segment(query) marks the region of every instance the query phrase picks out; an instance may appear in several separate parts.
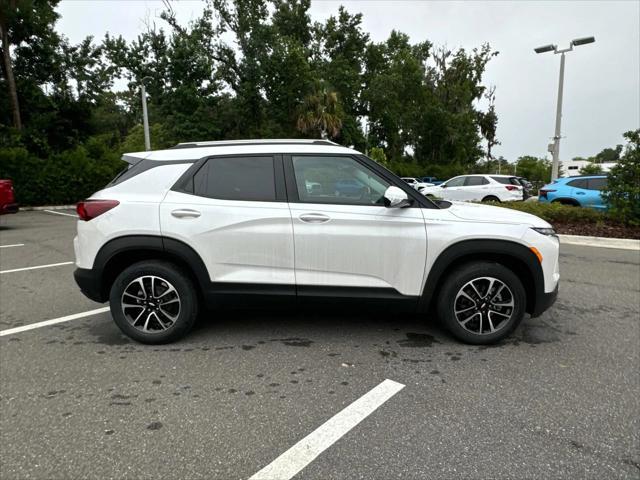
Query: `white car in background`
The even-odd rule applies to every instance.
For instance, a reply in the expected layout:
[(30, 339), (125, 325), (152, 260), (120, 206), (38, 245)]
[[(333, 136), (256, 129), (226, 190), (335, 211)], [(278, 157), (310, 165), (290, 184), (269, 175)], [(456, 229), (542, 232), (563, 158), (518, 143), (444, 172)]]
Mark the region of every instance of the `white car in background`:
[(405, 182), (418, 191), (421, 192), (424, 188), (434, 186), (434, 184), (424, 182), (420, 182), (420, 181), (413, 177), (401, 177), (404, 182)]
[(474, 175), (464, 175), (455, 177), (438, 186), (426, 187), (419, 191), (424, 195), (450, 201), (480, 201), (484, 202), (493, 201), (505, 202), (512, 201), (523, 201), (523, 187), (515, 176), (505, 175), (492, 175), (476, 174)]

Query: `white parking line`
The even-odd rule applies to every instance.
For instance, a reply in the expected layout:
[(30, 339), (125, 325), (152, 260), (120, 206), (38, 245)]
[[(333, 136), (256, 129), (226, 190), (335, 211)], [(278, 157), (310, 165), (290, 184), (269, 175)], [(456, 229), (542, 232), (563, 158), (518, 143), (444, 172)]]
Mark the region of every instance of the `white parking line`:
[(109, 311), (109, 307), (103, 307), (98, 309), (97, 309), (75, 314), (35, 323), (27, 325), (4, 330), (0, 331), (0, 337), (30, 330), (78, 319), (102, 313)]
[(74, 214), (70, 214), (51, 210), (44, 210), (42, 211), (47, 212), (53, 214), (67, 216), (71, 217), (78, 218), (78, 216)]
[(70, 261), (68, 262), (64, 262), (52, 264), (43, 265), (28, 267), (13, 269), (0, 271), (0, 274), (12, 273), (17, 272), (30, 270), (46, 268), (60, 266), (73, 264), (74, 262)]
[(8, 248), (24, 246), (25, 245), (21, 243), (19, 244), (1, 245), (0, 244), (0, 248)]
[(281, 455), (268, 465), (253, 475), (249, 480), (287, 480), (293, 477), (328, 448), (398, 392), (406, 386), (392, 380), (387, 379), (344, 409)]

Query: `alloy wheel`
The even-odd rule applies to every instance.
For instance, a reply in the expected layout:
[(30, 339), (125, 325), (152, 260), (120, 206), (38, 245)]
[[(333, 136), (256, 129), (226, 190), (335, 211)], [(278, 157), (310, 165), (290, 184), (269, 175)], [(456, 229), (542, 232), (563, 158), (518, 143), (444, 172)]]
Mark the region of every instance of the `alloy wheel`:
[(480, 277), (467, 282), (457, 293), (454, 303), (454, 311), (457, 322), (466, 330), (477, 335), (485, 335), (492, 334), (506, 326), (509, 322), (514, 311), (515, 303), (513, 293), (505, 283), (495, 277)]
[(181, 302), (179, 294), (173, 285), (165, 279), (151, 275), (146, 275), (137, 278), (130, 282), (124, 290), (121, 300), (122, 311), (128, 322), (135, 328), (147, 334), (165, 331), (173, 325), (179, 317), (181, 308)]

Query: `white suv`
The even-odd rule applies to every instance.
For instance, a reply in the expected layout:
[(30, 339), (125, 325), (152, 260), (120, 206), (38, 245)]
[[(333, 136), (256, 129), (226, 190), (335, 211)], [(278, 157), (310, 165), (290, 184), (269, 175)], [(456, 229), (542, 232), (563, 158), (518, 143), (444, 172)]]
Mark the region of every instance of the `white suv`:
[(524, 189), (522, 185), (516, 177), (507, 175), (477, 175), (464, 175), (455, 177), (442, 184), (437, 186), (427, 187), (421, 190), (422, 194), (428, 196), (451, 201), (480, 201), (485, 202), (492, 201), (496, 202), (521, 201), (524, 199)]
[(457, 339), (474, 344), (489, 344), (509, 335), (527, 312), (536, 317), (553, 304), (557, 294), (559, 240), (548, 223), (534, 216), (502, 208), (471, 204), (456, 205), (423, 197), (395, 175), (357, 151), (325, 141), (273, 140), (269, 141), (231, 141), (182, 144), (167, 150), (126, 154), (130, 167), (89, 199), (78, 204), (78, 234), (74, 241), (77, 268), (74, 276), (83, 293), (97, 302), (109, 301), (114, 322), (129, 336), (143, 343), (163, 343), (179, 339), (193, 326), (200, 306), (217, 307), (228, 302), (279, 298), (300, 301), (359, 300), (362, 306), (375, 304), (418, 312), (434, 311)]

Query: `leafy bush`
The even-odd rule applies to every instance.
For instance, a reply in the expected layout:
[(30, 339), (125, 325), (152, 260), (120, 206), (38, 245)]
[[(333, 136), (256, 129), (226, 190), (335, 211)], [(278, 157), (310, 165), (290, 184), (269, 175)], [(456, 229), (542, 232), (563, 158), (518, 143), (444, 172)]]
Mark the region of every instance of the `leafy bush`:
[(557, 203), (517, 202), (505, 202), (503, 203), (493, 203), (497, 206), (517, 210), (535, 215), (552, 224), (559, 223), (568, 224), (573, 223), (586, 224), (593, 224), (602, 223), (608, 220), (607, 216), (600, 212), (589, 208), (574, 207)]
[(22, 205), (45, 205), (74, 203), (87, 197), (107, 184), (123, 166), (117, 153), (97, 139), (88, 141), (85, 146), (81, 146), (52, 155), (48, 158), (41, 158), (22, 147), (0, 148), (0, 178), (7, 178), (13, 180), (18, 202)]
[(611, 216), (628, 225), (640, 225), (640, 129), (627, 132), (623, 135), (629, 142), (617, 165), (609, 171), (607, 189), (602, 192), (604, 200), (609, 204)]

